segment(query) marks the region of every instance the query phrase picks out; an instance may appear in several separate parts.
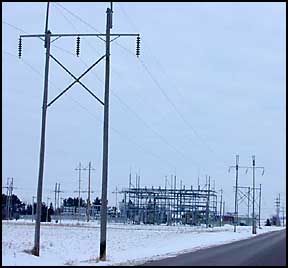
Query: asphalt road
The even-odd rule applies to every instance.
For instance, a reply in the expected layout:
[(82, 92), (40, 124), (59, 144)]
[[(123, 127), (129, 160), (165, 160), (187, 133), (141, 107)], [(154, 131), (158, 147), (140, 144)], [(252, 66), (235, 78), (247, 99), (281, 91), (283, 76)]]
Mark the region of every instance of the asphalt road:
[(223, 245), (200, 250), (194, 252), (182, 254), (177, 256), (155, 261), (148, 262), (142, 265), (145, 266), (229, 266), (286, 266), (286, 228), (285, 230), (277, 231), (259, 235), (252, 238)]

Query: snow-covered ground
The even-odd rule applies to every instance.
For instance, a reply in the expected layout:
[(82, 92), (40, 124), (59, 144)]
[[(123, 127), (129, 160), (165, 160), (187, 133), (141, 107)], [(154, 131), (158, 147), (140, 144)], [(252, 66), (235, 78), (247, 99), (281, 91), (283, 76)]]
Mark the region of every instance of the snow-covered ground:
[[(27, 252), (32, 249), (34, 242), (34, 224), (30, 221), (19, 220), (17, 221), (2, 221), (2, 265), (8, 265), (12, 266), (17, 265), (27, 265), (31, 266), (38, 265), (102, 265), (133, 265), (142, 263), (148, 260), (162, 258), (217, 245), (223, 244), (252, 237), (251, 231), (251, 227), (239, 226), (236, 233), (233, 230), (233, 226), (229, 225), (222, 227), (207, 228), (203, 227), (179, 226), (108, 224), (107, 231), (107, 260), (104, 262), (98, 262), (99, 250), (100, 225), (95, 222), (77, 224), (77, 222), (62, 222), (61, 224), (47, 223), (41, 224), (40, 257), (33, 256)], [(262, 227), (262, 229), (257, 229), (257, 235), (267, 232), (279, 230), (284, 227)]]

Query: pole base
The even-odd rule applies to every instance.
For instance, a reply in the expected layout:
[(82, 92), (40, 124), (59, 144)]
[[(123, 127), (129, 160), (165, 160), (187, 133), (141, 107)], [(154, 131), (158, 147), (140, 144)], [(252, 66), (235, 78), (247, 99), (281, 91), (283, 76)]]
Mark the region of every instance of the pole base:
[(39, 249), (35, 247), (31, 250), (32, 255), (37, 256), (39, 256)]

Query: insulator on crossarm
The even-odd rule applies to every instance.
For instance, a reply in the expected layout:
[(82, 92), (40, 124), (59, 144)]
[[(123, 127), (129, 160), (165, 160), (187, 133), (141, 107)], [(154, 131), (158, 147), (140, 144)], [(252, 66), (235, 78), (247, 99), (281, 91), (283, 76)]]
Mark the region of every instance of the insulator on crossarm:
[(136, 43), (136, 56), (139, 57), (140, 53), (140, 36), (137, 36)]
[(77, 57), (79, 57), (80, 51), (80, 38), (78, 35), (76, 42), (76, 53)]
[(18, 49), (18, 55), (20, 59), (22, 55), (22, 40), (20, 36), (19, 40)]

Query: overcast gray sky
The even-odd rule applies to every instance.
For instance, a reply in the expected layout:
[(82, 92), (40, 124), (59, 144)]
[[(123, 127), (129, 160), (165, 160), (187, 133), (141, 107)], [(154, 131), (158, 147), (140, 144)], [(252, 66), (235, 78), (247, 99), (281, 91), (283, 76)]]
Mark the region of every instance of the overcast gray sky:
[[(280, 193), (284, 205), (286, 195), (286, 3), (184, 3), (123, 2), (114, 4), (113, 26), (112, 33), (141, 33), (141, 54), (139, 60), (135, 55), (135, 37), (121, 37), (111, 44), (111, 75), (108, 196), (110, 205), (115, 204), (115, 196), (112, 192), (128, 186), (129, 170), (135, 182), (135, 173), (140, 174), (142, 186), (165, 186), (165, 176), (177, 175), (178, 184), (196, 187), (198, 175), (204, 187), (206, 173), (215, 181), (216, 191), (222, 188), (227, 211), (234, 211), (234, 200), (235, 170), (228, 173), (228, 167), (235, 164), (235, 155), (240, 154), (240, 165), (252, 165), (252, 154), (256, 155), (256, 165), (265, 166), (265, 174), (256, 173), (256, 185), (262, 184), (262, 194), (263, 216), (273, 214), (275, 197)], [(14, 177), (15, 194), (28, 203), (36, 193), (38, 176), (45, 51), (42, 41), (36, 38), (23, 39), (22, 59), (17, 59), (19, 34), (44, 32), (46, 3), (2, 3), (2, 187), (6, 185), (7, 177)], [(43, 201), (52, 197), (56, 182), (61, 183), (62, 197), (77, 196), (78, 174), (75, 169), (80, 162), (87, 167), (90, 160), (95, 169), (92, 173), (92, 197), (101, 196), (103, 107), (90, 96), (80, 85), (76, 84), (48, 109), (47, 122)], [(50, 5), (49, 29), (54, 33), (86, 33), (105, 32), (106, 10), (108, 3), (65, 3), (58, 2)], [(76, 38), (62, 38), (52, 43), (51, 54), (61, 61), (75, 76), (79, 76), (95, 61), (105, 53), (104, 42), (94, 37), (81, 38), (80, 58), (75, 56)], [(49, 101), (74, 80), (51, 59), (49, 78)], [(100, 62), (82, 81), (102, 100), (104, 95), (104, 62)], [(252, 186), (252, 173), (241, 170), (239, 176), (239, 186)], [(83, 170), (81, 188), (87, 190), (88, 172)]]

